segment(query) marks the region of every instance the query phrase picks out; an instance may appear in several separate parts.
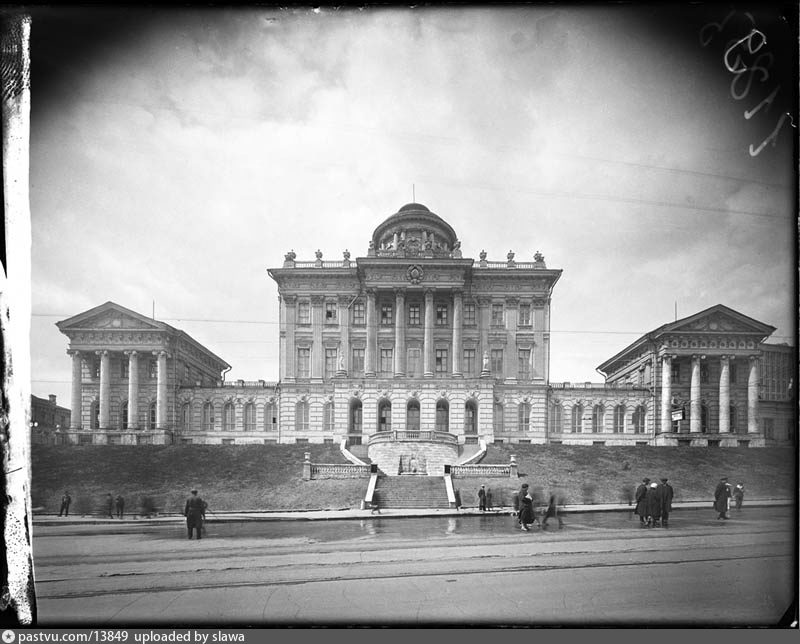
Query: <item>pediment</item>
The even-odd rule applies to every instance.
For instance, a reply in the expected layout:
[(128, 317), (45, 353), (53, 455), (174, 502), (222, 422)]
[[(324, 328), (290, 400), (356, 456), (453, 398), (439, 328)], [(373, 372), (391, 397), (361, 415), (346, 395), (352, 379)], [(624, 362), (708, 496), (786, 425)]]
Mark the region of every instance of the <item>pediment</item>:
[(112, 302), (105, 304), (58, 323), (58, 327), (63, 333), (72, 330), (105, 330), (110, 331), (117, 330), (136, 331), (163, 330), (168, 327), (163, 323), (146, 317)]
[(694, 333), (719, 333), (752, 334), (763, 336), (771, 334), (775, 328), (748, 317), (724, 306), (719, 305), (707, 310), (665, 326), (664, 331), (671, 333), (679, 332)]

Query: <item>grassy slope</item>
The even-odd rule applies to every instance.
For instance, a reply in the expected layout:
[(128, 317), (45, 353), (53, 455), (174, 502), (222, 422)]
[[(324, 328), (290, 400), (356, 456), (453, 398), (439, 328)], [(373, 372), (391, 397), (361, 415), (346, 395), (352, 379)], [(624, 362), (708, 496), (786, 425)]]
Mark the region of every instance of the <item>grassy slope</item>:
[[(196, 485), (212, 511), (249, 511), (291, 509), (331, 509), (359, 507), (368, 479), (301, 481), (303, 453), (310, 452), (313, 463), (344, 463), (337, 445), (263, 445), (241, 446), (199, 445), (173, 446), (80, 446), (60, 447), (33, 445), (32, 450), (32, 493), (34, 507), (43, 507), (45, 512), (57, 514), (61, 495), (66, 487), (72, 493), (74, 514), (97, 512), (107, 492), (124, 495), (128, 512), (138, 508), (141, 497), (150, 496), (164, 512), (181, 512), (189, 490)], [(508, 463), (512, 452), (518, 458), (520, 479), (454, 479), (454, 486), (460, 490), (463, 506), (477, 506), (476, 491), (482, 482), (492, 489), (494, 505), (510, 505), (512, 492), (524, 481), (542, 495), (555, 486), (564, 492), (566, 503), (606, 503), (627, 502), (627, 496), (645, 475), (654, 480), (667, 475), (675, 489), (675, 501), (710, 500), (719, 477), (727, 474), (731, 483), (743, 482), (747, 490), (745, 500), (760, 498), (795, 498), (797, 452), (789, 448), (670, 448), (545, 445), (492, 445), (482, 463)]]

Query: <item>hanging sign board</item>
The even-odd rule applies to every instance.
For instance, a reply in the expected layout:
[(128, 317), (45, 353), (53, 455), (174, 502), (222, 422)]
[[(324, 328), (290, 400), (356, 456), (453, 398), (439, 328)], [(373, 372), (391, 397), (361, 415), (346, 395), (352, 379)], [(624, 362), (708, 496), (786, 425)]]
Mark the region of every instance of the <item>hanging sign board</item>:
[(671, 415), (672, 421), (680, 421), (685, 419), (684, 410), (683, 408), (682, 408), (671, 411)]

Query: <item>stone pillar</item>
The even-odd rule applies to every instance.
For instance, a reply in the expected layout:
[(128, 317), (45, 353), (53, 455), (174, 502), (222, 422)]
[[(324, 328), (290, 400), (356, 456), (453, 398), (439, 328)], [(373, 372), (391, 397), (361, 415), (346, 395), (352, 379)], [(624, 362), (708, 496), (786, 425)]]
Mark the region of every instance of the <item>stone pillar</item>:
[(156, 428), (159, 429), (165, 428), (167, 423), (167, 351), (154, 351), (153, 354), (157, 356), (157, 380), (156, 391), (157, 395), (156, 402)]
[(81, 425), (82, 400), (81, 396), (82, 386), (82, 358), (80, 352), (72, 350), (68, 351), (72, 359), (71, 407), (70, 423), (69, 428), (75, 430), (80, 429)]
[(95, 353), (100, 356), (100, 376), (99, 417), (99, 425), (100, 429), (108, 429), (110, 422), (110, 356), (108, 350), (102, 350)]
[(691, 362), (690, 408), (690, 433), (701, 432), (701, 385), (700, 380), (701, 360), (701, 356), (697, 355), (692, 355)]
[(322, 380), (324, 372), (324, 351), (322, 339), (323, 319), (323, 311), (324, 297), (320, 295), (313, 295), (311, 299), (312, 344), (311, 351), (311, 356), (310, 375), (312, 380)]
[(433, 369), (433, 358), (434, 346), (433, 339), (434, 317), (434, 291), (431, 289), (426, 289), (425, 294), (424, 331), (423, 354), (423, 378), (433, 378), (434, 374)]
[(730, 433), (730, 356), (724, 355), (720, 357), (720, 359), (719, 405), (719, 433)]
[(759, 370), (759, 357), (755, 355), (749, 357), (750, 364), (747, 393), (748, 394), (747, 405), (747, 433), (756, 433), (759, 431), (758, 420)]
[[(406, 336), (405, 293), (404, 289), (395, 289), (395, 336), (394, 359), (394, 377), (401, 378), (405, 376), (406, 366)], [(395, 242), (395, 248), (397, 247)]]
[(285, 340), (286, 354), (284, 357), (285, 363), (284, 367), (285, 371), (285, 376), (288, 382), (294, 382), (296, 379), (296, 365), (297, 361), (295, 337), (296, 328), (297, 304), (297, 297), (294, 295), (284, 295), (283, 300), (285, 308)]
[(344, 296), (338, 299), (338, 317), (340, 332), (340, 342), (337, 369), (337, 376), (346, 377), (349, 371), (350, 343), (349, 341), (350, 331), (350, 312), (348, 305), (353, 298)]
[(661, 433), (670, 432), (672, 428), (672, 421), (671, 417), (672, 405), (671, 372), (672, 358), (668, 355), (661, 356), (662, 364), (661, 402)]
[(477, 299), (478, 309), (477, 313), (478, 319), (480, 343), (479, 350), (479, 359), (482, 359), (484, 354), (489, 354), (490, 350), (488, 336), (490, 321), (490, 309), (491, 299), (486, 297), (481, 297)]
[(453, 320), (452, 343), (452, 375), (455, 377), (462, 377), (462, 355), (463, 351), (462, 344), (462, 319), (463, 299), (461, 290), (453, 292)]
[(376, 309), (376, 293), (372, 290), (367, 290), (366, 323), (367, 327), (366, 332), (365, 363), (365, 377), (372, 378), (376, 377), (377, 328)]
[(132, 350), (124, 352), (129, 358), (128, 381), (128, 413), (127, 426), (129, 430), (138, 429), (139, 420), (138, 409), (139, 376), (138, 361), (138, 355), (137, 351)]

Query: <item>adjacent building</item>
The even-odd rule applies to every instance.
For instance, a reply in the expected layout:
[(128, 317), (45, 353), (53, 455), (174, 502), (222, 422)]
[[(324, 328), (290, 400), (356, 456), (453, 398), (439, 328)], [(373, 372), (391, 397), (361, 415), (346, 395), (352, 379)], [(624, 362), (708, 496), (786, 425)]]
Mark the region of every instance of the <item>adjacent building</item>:
[(792, 376), (797, 361), (792, 347), (763, 344), (775, 329), (721, 305), (651, 331), (600, 366), (604, 383), (550, 383), (550, 307), (562, 270), (547, 267), (541, 252), (519, 261), (511, 250), (503, 261), (490, 261), (482, 250), (477, 259), (464, 257), (454, 228), (426, 207), (412, 202), (381, 222), (374, 232), (365, 255), (352, 259), (347, 249), (340, 260), (299, 260), (291, 250), (280, 267), (268, 269), (279, 295), (279, 382), (225, 381), (229, 365), (184, 332), (110, 302), (57, 324), (69, 339), (73, 366), (72, 413), (64, 441), (92, 443), (287, 443), (348, 441), (350, 445), (395, 440), (426, 440), (454, 445), (486, 443), (556, 443), (626, 445), (762, 445), (795, 441)]

